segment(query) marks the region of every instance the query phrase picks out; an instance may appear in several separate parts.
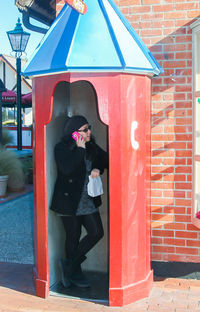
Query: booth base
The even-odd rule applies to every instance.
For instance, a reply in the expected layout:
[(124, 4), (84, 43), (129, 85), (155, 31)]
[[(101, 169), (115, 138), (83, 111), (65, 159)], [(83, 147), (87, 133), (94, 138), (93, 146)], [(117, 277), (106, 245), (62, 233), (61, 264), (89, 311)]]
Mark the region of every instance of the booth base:
[(148, 296), (151, 290), (153, 282), (153, 271), (150, 271), (145, 280), (141, 281), (137, 283), (133, 284), (120, 288), (110, 288), (109, 295), (109, 305), (115, 307), (119, 307), (132, 303), (136, 301), (144, 298)]
[(43, 298), (47, 298), (48, 296), (48, 286), (47, 281), (42, 280), (37, 277), (38, 276), (37, 272), (36, 267), (33, 267), (33, 277), (36, 293), (37, 296)]
[(91, 284), (91, 287), (87, 288), (82, 288), (74, 286), (68, 287), (70, 288), (65, 288), (63, 287), (61, 282), (58, 283), (54, 285), (50, 288), (50, 295), (54, 296), (58, 296), (70, 298), (81, 299), (89, 301), (102, 302), (108, 304), (108, 294), (109, 290), (108, 285), (108, 275), (107, 273), (97, 272), (84, 272), (85, 276), (87, 277)]

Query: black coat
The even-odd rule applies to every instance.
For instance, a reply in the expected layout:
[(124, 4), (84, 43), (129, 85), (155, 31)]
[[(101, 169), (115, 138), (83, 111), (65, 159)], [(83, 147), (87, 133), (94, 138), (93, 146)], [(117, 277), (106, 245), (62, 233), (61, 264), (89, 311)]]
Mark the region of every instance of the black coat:
[[(86, 144), (86, 149), (81, 147), (77, 147), (76, 143), (70, 137), (70, 140), (63, 140), (55, 146), (55, 159), (57, 166), (57, 179), (55, 185), (51, 206), (51, 210), (64, 215), (75, 215), (77, 210), (81, 195), (84, 184), (86, 173), (85, 156), (92, 161), (92, 169), (99, 169), (102, 175), (104, 168), (108, 168), (108, 160), (107, 153), (104, 151), (92, 140)], [(101, 198), (102, 197), (98, 196), (93, 198), (95, 207), (101, 206)]]

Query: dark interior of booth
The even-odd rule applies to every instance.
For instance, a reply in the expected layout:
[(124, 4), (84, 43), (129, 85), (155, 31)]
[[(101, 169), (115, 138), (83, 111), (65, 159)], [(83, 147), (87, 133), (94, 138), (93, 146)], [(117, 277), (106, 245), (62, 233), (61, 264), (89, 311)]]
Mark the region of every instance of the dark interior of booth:
[[(58, 263), (60, 259), (65, 258), (64, 250), (65, 234), (61, 219), (56, 213), (48, 209), (48, 235), (49, 257), (49, 263), (50, 295), (87, 300), (106, 304), (108, 303), (109, 283), (109, 228), (108, 189), (108, 174), (107, 168), (102, 176), (102, 180), (104, 193), (102, 197), (102, 205), (99, 209), (101, 215), (104, 231), (104, 236), (91, 251), (87, 254), (87, 258), (82, 265), (82, 270), (92, 286), (85, 288), (72, 285), (66, 289), (61, 282), (61, 273), (59, 269)], [(76, 115), (84, 115), (87, 119), (92, 128), (92, 135), (94, 135), (96, 143), (103, 149), (108, 151), (108, 128), (100, 119), (98, 111), (98, 98), (95, 90), (92, 84), (87, 81), (78, 81), (71, 84), (65, 81), (57, 83), (54, 94), (53, 109), (51, 122), (46, 126), (47, 150), (47, 197), (48, 207), (50, 207), (54, 186), (57, 175), (57, 171), (54, 156), (54, 147), (59, 142), (63, 135), (63, 131), (67, 118)], [(82, 237), (86, 234), (85, 230), (83, 227)]]

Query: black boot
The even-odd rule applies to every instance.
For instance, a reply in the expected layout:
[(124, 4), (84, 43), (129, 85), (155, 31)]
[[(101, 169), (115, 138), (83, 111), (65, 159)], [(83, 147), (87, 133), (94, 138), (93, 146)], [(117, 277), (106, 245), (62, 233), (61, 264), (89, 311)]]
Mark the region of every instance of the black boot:
[(74, 272), (72, 274), (70, 278), (70, 280), (75, 286), (80, 287), (86, 288), (91, 286), (90, 283), (86, 277), (83, 273), (81, 267), (81, 265), (79, 265), (74, 268)]
[(59, 266), (61, 273), (61, 280), (64, 287), (67, 288), (71, 286), (71, 282), (69, 278), (68, 269), (67, 271), (66, 261), (65, 259), (61, 259), (59, 262)]
[[(86, 283), (86, 279), (85, 277), (85, 282), (81, 281), (80, 275), (78, 278), (75, 273), (77, 268), (81, 266), (80, 265), (86, 258), (85, 256), (81, 256), (81, 257), (66, 259), (61, 259), (59, 262), (59, 264), (61, 272), (61, 279), (64, 287), (67, 288), (71, 285), (71, 282), (73, 282), (73, 284), (79, 287), (89, 287), (89, 282)], [(82, 273), (83, 274), (81, 270), (81, 273), (79, 272), (80, 274)], [(74, 273), (74, 277), (73, 275)]]

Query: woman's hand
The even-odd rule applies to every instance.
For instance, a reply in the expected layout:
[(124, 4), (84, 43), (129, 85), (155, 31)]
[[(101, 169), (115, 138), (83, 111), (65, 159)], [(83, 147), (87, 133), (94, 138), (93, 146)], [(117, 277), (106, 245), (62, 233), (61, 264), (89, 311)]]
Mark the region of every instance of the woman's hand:
[(78, 138), (77, 139), (76, 143), (78, 147), (86, 148), (85, 147), (85, 142), (82, 136), (81, 136)]
[(100, 170), (98, 169), (93, 169), (91, 172), (91, 178), (95, 178), (99, 176), (100, 174)]

